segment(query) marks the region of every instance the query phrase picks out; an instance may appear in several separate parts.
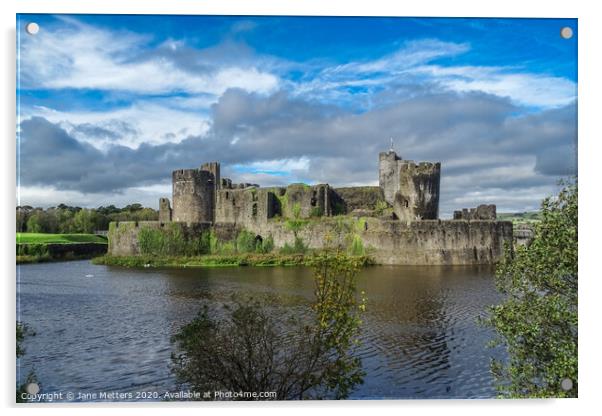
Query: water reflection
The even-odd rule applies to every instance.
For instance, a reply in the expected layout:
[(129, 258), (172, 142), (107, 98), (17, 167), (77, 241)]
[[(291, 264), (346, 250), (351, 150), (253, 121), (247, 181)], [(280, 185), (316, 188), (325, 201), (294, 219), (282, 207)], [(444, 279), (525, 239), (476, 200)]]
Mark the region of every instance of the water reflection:
[[(235, 268), (162, 270), (152, 269), (136, 270), (92, 265), (86, 261), (20, 266), (20, 319), (32, 326), (38, 334), (26, 341), (27, 353), (22, 363), (26, 369), (33, 365), (46, 391), (85, 390), (136, 391), (141, 389), (162, 392), (173, 390), (175, 382), (169, 370), (171, 347), (169, 339), (180, 326), (192, 319), (203, 301), (215, 306), (228, 301), (235, 295), (250, 295), (276, 306), (286, 306), (287, 310), (300, 310), (311, 301), (313, 286), (310, 270), (302, 268)], [(357, 286), (368, 294), (368, 307), (362, 327), (362, 347), (360, 351), (367, 376), (364, 383), (352, 394), (352, 398), (492, 397), (494, 393), (488, 369), (489, 357), (501, 352), (484, 348), (492, 333), (475, 324), (476, 317), (483, 314), (486, 306), (498, 302), (490, 269), (481, 267), (374, 267), (363, 270)]]

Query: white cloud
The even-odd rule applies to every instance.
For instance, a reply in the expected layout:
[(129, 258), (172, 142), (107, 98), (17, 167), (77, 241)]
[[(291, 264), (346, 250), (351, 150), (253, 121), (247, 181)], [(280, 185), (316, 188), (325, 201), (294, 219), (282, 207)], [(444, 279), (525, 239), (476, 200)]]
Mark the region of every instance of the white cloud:
[[(204, 71), (186, 71), (175, 62), (162, 55), (141, 54), (148, 46), (149, 38), (127, 32), (112, 32), (67, 19), (64, 26), (59, 29), (48, 28), (35, 36), (23, 37), (20, 47), (21, 75), (24, 87), (34, 86), (38, 88), (60, 89), (65, 88), (96, 89), (158, 94), (175, 92), (221, 94), (229, 88), (242, 88), (251, 92), (268, 93), (275, 90), (279, 84), (278, 76), (262, 71), (252, 66), (240, 67), (212, 62), (212, 67)], [(164, 45), (174, 51), (182, 45), (176, 41), (171, 41)], [(140, 55), (141, 59), (135, 59)]]
[(310, 167), (310, 162), (309, 158), (305, 157), (301, 157), (299, 158), (289, 159), (271, 160), (255, 162), (245, 165), (239, 165), (236, 167), (246, 167), (258, 171), (275, 171), (279, 172), (286, 171), (302, 170), (306, 170)]
[(504, 97), (509, 97), (515, 102), (522, 105), (546, 108), (560, 107), (568, 104), (575, 100), (577, 95), (577, 86), (575, 82), (565, 78), (532, 73), (510, 72), (513, 68), (495, 67), (453, 66), (444, 67), (436, 65), (427, 65), (415, 68), (410, 72), (425, 75), (443, 85), (455, 91), (480, 91)]
[[(515, 67), (493, 66), (437, 65), (429, 63), (437, 59), (458, 56), (470, 50), (470, 45), (463, 43), (444, 42), (437, 40), (419, 40), (406, 43), (395, 52), (370, 61), (352, 62), (342, 65), (328, 67), (320, 71), (315, 77), (295, 85), (293, 93), (331, 101), (361, 101), (362, 97), (356, 91), (350, 92), (349, 88), (363, 88), (370, 92), (381, 90), (387, 87), (401, 84), (434, 85), (456, 91), (479, 91), (510, 98), (515, 104), (545, 109), (564, 106), (575, 100), (577, 95), (577, 84), (567, 78), (528, 72)], [(371, 94), (365, 94), (366, 98), (371, 99)]]
[[(178, 143), (190, 136), (202, 136), (210, 129), (210, 121), (208, 117), (197, 112), (184, 111), (149, 102), (141, 101), (126, 108), (103, 111), (64, 112), (44, 107), (37, 107), (24, 110), (24, 119), (33, 116), (41, 116), (54, 123), (58, 123), (73, 137), (82, 142), (88, 143), (100, 150), (107, 151), (111, 146), (120, 145), (135, 148), (144, 143), (154, 145), (166, 143)], [(92, 135), (77, 127), (88, 124), (100, 128), (114, 134), (115, 137)]]

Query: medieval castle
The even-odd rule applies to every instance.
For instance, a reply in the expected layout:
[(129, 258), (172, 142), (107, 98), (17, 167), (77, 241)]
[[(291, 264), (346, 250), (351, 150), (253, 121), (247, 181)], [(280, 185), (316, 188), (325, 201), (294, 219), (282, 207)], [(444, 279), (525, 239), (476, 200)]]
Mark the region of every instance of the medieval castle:
[(342, 246), (345, 238), (340, 232), (341, 218), (351, 221), (361, 219), (361, 229), (354, 228), (354, 233), (371, 252), (377, 262), (384, 264), (469, 264), (492, 263), (502, 255), (504, 244), (512, 243), (512, 223), (497, 221), (495, 205), (482, 205), (476, 208), (455, 211), (453, 220), (438, 219), (441, 169), (440, 163), (417, 162), (402, 159), (392, 149), (379, 155), (379, 186), (333, 188), (327, 184), (310, 185), (292, 184), (286, 187), (262, 188), (255, 184), (236, 184), (227, 178), (221, 178), (219, 162), (204, 163), (200, 168), (177, 170), (172, 173), (172, 203), (166, 198), (160, 198), (159, 222), (118, 223), (109, 234), (109, 253), (115, 255), (130, 255), (138, 253), (137, 234), (141, 227), (160, 228), (171, 222), (181, 223), (191, 235), (211, 228), (219, 238), (231, 239), (242, 229), (256, 233), (258, 240), (271, 235), (277, 248), (293, 240), (293, 234), (286, 224), (287, 219), (308, 220), (299, 234), (310, 248), (323, 248), (326, 236), (338, 238)]

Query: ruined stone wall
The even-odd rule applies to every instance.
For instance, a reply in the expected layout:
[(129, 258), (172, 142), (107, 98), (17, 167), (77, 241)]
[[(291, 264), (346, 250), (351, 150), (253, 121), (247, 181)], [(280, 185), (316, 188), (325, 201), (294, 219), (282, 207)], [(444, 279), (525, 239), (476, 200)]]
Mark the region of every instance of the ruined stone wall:
[(332, 209), (330, 200), (331, 190), (328, 184), (322, 184), (310, 186), (303, 184), (292, 184), (287, 187), (284, 195), (279, 198), (281, 203), (281, 216), (284, 218), (294, 218), (297, 207), (299, 211), (299, 218), (306, 218), (328, 216), (332, 215)]
[(216, 223), (234, 223), (246, 225), (255, 222), (259, 219), (263, 220), (267, 220), (267, 195), (267, 190), (252, 187), (244, 189), (222, 189), (217, 192), (215, 216)]
[(214, 184), (214, 188), (215, 190), (219, 189), (221, 185), (220, 164), (221, 163), (215, 162), (208, 162), (201, 165), (200, 170), (209, 172), (212, 175)]
[(494, 220), (497, 218), (496, 211), (496, 205), (492, 204), (490, 205), (479, 205), (478, 207), (469, 209), (465, 208), (461, 210), (454, 211), (453, 218), (457, 220), (457, 219), (468, 220)]
[[(489, 221), (425, 220), (408, 224), (394, 220), (382, 220), (375, 218), (352, 219), (331, 217), (315, 221), (308, 221), (297, 234), (309, 248), (322, 249), (326, 243), (330, 246), (347, 247), (355, 236), (359, 237), (367, 251), (379, 264), (402, 265), (442, 265), (491, 264), (502, 257), (505, 244), (512, 246), (513, 235), (511, 222)], [(254, 224), (245, 228), (263, 238), (272, 237), (277, 248), (282, 247), (286, 244), (294, 245), (294, 235), (287, 226), (286, 221), (270, 221)]]
[(393, 207), (397, 218), (403, 222), (408, 223), (418, 220), (437, 219), (439, 208), (440, 180), (440, 163), (418, 162), (401, 159), (394, 151), (379, 153), (379, 186), (383, 189), (384, 199)]
[(214, 222), (215, 186), (214, 174), (206, 170), (190, 169), (185, 170), (177, 170), (172, 173), (173, 193), (172, 200), (173, 204), (172, 217), (172, 221), (179, 222)]
[(492, 263), (500, 259), (503, 254), (505, 245), (512, 246), (512, 226), (511, 222), (485, 221), (449, 221), (431, 220), (419, 221), (408, 224), (396, 221), (375, 221), (367, 219), (367, 229), (362, 235), (362, 239), (365, 245), (377, 248), (374, 255), (378, 263), (391, 264), (439, 265), (486, 264)]
[(535, 236), (535, 230), (533, 225), (527, 224), (517, 224), (514, 228), (513, 233), (515, 246), (526, 246), (530, 245)]
[(433, 220), (438, 218), (440, 185), (440, 163), (435, 163), (421, 162), (417, 164), (411, 161), (401, 161), (399, 175), (400, 181), (399, 194), (396, 194), (393, 206), (395, 213), (399, 219), (405, 222), (409, 222), (419, 220)]
[(379, 187), (382, 188), (385, 200), (393, 207), (395, 195), (399, 190), (400, 183), (399, 179), (400, 163), (401, 159), (394, 151), (389, 151), (379, 153)]
[(159, 221), (162, 222), (167, 222), (171, 221), (172, 215), (172, 210), (170, 204), (170, 202), (168, 198), (160, 198), (159, 203)]
[(157, 229), (162, 229), (166, 227), (179, 227), (183, 238), (188, 238), (193, 239), (199, 237), (202, 233), (211, 229), (211, 224), (207, 222), (197, 223), (178, 223), (170, 222), (166, 223), (158, 221), (124, 221), (122, 222), (111, 222), (109, 226), (108, 239), (108, 254), (115, 256), (127, 256), (140, 254), (139, 241), (138, 237), (140, 230), (144, 228)]
[[(368, 218), (329, 217), (318, 220), (309, 220), (300, 230), (298, 235), (309, 248), (322, 249), (325, 245), (346, 247), (356, 237), (360, 238), (367, 252), (380, 264), (403, 265), (438, 265), (487, 264), (497, 261), (503, 254), (504, 244), (512, 245), (513, 234), (511, 222), (495, 221), (434, 220), (420, 221), (406, 224), (399, 221)], [(111, 223), (108, 236), (109, 242), (109, 255), (139, 255), (138, 234), (141, 228), (148, 227), (159, 229), (166, 226), (181, 226), (183, 234), (192, 238), (211, 228), (221, 241), (233, 240), (241, 229), (246, 229), (263, 238), (272, 237), (277, 248), (294, 244), (294, 235), (283, 218), (274, 220), (250, 222), (245, 227), (233, 223), (167, 224), (156, 221)]]
[(333, 190), (340, 199), (343, 205), (344, 209), (342, 213), (349, 213), (356, 209), (367, 210), (374, 210), (379, 202), (385, 202), (383, 189), (379, 186), (363, 186), (359, 187), (348, 187), (336, 188)]
[(245, 226), (258, 222), (264, 222), (274, 217), (289, 218), (295, 218), (295, 205), (299, 211), (299, 218), (308, 218), (332, 215), (332, 204), (330, 200), (332, 191), (328, 185), (319, 185), (311, 186), (300, 184), (294, 184), (284, 188), (280, 187), (262, 188), (251, 187), (242, 189), (221, 189), (217, 192), (215, 216), (215, 222), (236, 223)]

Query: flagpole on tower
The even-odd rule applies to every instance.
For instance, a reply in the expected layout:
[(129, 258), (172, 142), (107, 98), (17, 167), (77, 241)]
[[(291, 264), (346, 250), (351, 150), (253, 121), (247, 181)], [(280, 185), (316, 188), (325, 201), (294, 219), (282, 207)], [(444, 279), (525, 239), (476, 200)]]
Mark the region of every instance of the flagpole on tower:
[(394, 150), (394, 144), (392, 136), (390, 139), (390, 152), (393, 152)]

